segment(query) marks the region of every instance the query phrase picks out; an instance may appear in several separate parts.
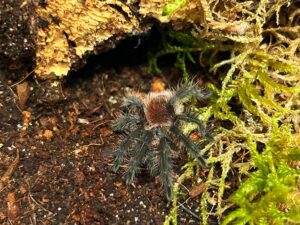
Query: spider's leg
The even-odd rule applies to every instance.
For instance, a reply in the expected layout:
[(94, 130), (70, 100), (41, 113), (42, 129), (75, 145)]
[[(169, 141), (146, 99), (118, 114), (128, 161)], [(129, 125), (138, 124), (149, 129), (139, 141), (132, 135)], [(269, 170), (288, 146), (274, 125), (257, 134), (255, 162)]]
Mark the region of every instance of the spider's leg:
[(194, 116), (195, 115), (189, 114), (179, 114), (181, 115), (176, 115), (174, 116), (175, 120), (183, 120), (189, 122), (191, 122), (197, 124), (199, 133), (200, 133), (202, 137), (207, 139), (211, 141), (213, 140), (213, 137), (210, 135), (206, 133), (206, 130), (204, 126), (201, 121)]
[[(159, 164), (160, 154), (158, 153), (160, 150), (159, 148), (158, 151), (149, 151), (147, 154), (146, 159), (147, 167), (150, 172), (150, 175), (153, 177), (157, 176), (159, 173)], [(163, 137), (165, 137), (168, 145), (175, 151), (176, 149), (177, 148), (175, 143), (166, 135)]]
[(172, 141), (174, 140), (172, 140), (168, 137), (166, 135), (166, 139), (168, 144), (171, 148), (172, 149), (175, 151), (177, 149), (176, 144)]
[(130, 115), (128, 116), (123, 116), (115, 123), (111, 125), (113, 126), (111, 126), (114, 132), (115, 131), (120, 131), (124, 129), (124, 127), (130, 124), (135, 123), (135, 124), (139, 122), (140, 120), (139, 116), (135, 115), (131, 116)]
[(136, 107), (142, 109), (143, 109), (143, 101), (142, 103), (141, 99), (138, 98), (133, 96), (129, 96), (131, 97), (126, 98), (125, 102), (122, 105), (122, 107), (130, 108), (132, 107)]
[(142, 131), (142, 128), (138, 128), (132, 132), (120, 145), (116, 150), (115, 153), (115, 158), (113, 163), (113, 167), (112, 167), (114, 172), (116, 172), (119, 168), (121, 165), (123, 161), (129, 146), (130, 142), (132, 141), (139, 136)]
[(193, 86), (189, 86), (181, 88), (175, 93), (173, 97), (171, 97), (167, 104), (167, 106), (168, 108), (172, 106), (176, 103), (176, 101), (184, 99), (193, 97), (197, 99), (206, 99), (210, 97), (211, 95), (211, 93), (208, 88), (204, 88), (202, 89), (196, 86), (197, 85), (191, 85)]
[(199, 154), (199, 150), (198, 150), (196, 145), (187, 137), (175, 126), (172, 126), (170, 129), (172, 132), (180, 138), (187, 148), (194, 156), (198, 161), (201, 167), (207, 167), (207, 165), (205, 161)]
[(134, 107), (136, 108), (140, 119), (139, 122), (143, 125), (145, 124), (146, 120), (144, 110), (144, 105), (143, 101), (139, 98), (134, 96), (131, 96), (126, 99), (126, 100), (122, 105), (122, 107), (124, 107), (128, 109)]
[(170, 146), (169, 146), (167, 138), (164, 136), (162, 137), (161, 137), (158, 148), (160, 153), (160, 159), (159, 163), (160, 169), (160, 178), (162, 182), (163, 186), (165, 190), (167, 200), (171, 201), (173, 193), (172, 192), (173, 187), (172, 174), (172, 164), (170, 156)]
[(158, 167), (158, 157), (156, 153), (156, 151), (149, 151), (147, 154), (145, 162), (146, 162), (147, 166), (147, 168), (150, 172), (151, 177), (155, 177), (158, 173), (159, 168)]
[(148, 144), (151, 140), (153, 135), (150, 131), (147, 131), (143, 133), (141, 140), (139, 140), (139, 144), (136, 147), (133, 154), (134, 154), (129, 163), (128, 168), (128, 169), (125, 175), (126, 179), (126, 184), (128, 185), (132, 183), (135, 176), (135, 175), (139, 169), (139, 166), (143, 158), (146, 154), (148, 150)]

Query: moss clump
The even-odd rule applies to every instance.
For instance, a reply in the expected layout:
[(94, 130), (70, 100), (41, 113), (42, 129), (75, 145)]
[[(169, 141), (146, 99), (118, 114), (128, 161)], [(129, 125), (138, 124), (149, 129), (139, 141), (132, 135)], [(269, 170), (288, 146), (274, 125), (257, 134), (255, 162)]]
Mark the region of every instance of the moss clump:
[[(204, 182), (207, 188), (201, 195), (197, 197), (200, 211), (201, 224), (210, 224), (210, 220), (216, 220), (220, 223), (227, 224), (297, 224), (300, 220), (299, 191), (300, 181), (300, 135), (299, 119), (300, 107), (300, 61), (298, 45), (300, 35), (295, 3), (291, 1), (278, 1), (271, 3), (264, 1), (230, 2), (210, 1), (204, 11), (206, 15), (215, 15), (203, 24), (202, 28), (195, 26), (187, 32), (181, 32), (169, 31), (165, 33), (161, 51), (155, 53), (150, 61), (150, 70), (158, 69), (157, 62), (161, 56), (168, 54), (177, 54), (176, 66), (182, 70), (185, 82), (189, 80), (188, 63), (199, 64), (208, 70), (213, 81), (209, 85), (214, 95), (207, 107), (198, 109), (199, 117), (205, 121), (230, 121), (232, 128), (219, 126), (214, 132), (215, 143), (205, 147), (200, 153), (207, 155), (210, 168), (203, 177), (196, 162), (192, 161), (184, 165), (185, 172), (180, 176), (174, 189), (174, 196), (173, 207), (164, 224), (177, 224), (178, 211), (179, 205), (178, 200), (183, 198), (188, 201), (188, 195), (181, 187), (184, 182), (189, 182), (193, 185), (197, 185), (197, 181)], [(171, 14), (180, 4), (176, 0), (176, 6), (165, 6), (165, 15)], [(237, 178), (231, 182), (233, 177)]]

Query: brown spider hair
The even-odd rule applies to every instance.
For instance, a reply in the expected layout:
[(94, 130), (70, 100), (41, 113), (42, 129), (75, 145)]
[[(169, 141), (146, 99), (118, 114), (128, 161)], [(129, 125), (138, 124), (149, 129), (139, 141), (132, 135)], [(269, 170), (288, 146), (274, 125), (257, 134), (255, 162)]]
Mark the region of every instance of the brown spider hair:
[(174, 94), (174, 92), (169, 90), (167, 90), (157, 93), (150, 92), (143, 100), (144, 106), (144, 112), (148, 123), (150, 128), (160, 126), (170, 126), (172, 122), (172, 117), (174, 114), (178, 114), (182, 113), (183, 109), (183, 108), (182, 104), (175, 103), (177, 104), (172, 105), (172, 107), (168, 107), (168, 102)]

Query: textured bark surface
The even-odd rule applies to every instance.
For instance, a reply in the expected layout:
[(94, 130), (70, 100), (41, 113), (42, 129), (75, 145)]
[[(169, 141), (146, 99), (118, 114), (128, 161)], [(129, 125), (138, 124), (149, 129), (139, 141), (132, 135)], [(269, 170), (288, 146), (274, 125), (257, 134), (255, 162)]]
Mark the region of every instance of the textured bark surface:
[[(1, 22), (2, 22), (0, 38), (2, 44), (0, 46), (0, 53), (11, 59), (20, 59), (25, 55), (32, 58), (36, 63), (35, 72), (40, 78), (55, 78), (67, 75), (70, 70), (78, 68), (83, 65), (88, 55), (98, 54), (107, 50), (114, 48), (117, 43), (129, 36), (137, 35), (145, 33), (152, 27), (155, 20), (161, 23), (168, 23), (174, 27), (180, 29), (192, 24), (198, 24), (202, 22), (201, 15), (202, 10), (198, 1), (190, 1), (187, 5), (171, 16), (167, 17), (162, 16), (163, 7), (170, 2), (169, 0), (131, 1), (126, 2), (113, 0), (100, 1), (96, 0), (85, 0), (87, 1), (75, 0), (66, 1), (62, 0), (41, 1), (36, 5), (29, 1), (13, 0), (5, 0), (3, 5), (1, 5)], [(14, 16), (8, 18), (13, 12)], [(10, 48), (11, 44), (15, 47)]]

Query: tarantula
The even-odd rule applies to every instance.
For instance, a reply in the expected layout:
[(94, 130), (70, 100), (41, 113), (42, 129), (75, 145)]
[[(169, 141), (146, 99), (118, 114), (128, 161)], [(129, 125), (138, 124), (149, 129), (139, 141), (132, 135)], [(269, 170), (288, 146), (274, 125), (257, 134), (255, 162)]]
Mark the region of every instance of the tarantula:
[(199, 147), (191, 141), (181, 130), (182, 121), (190, 122), (197, 124), (198, 130), (202, 137), (210, 139), (206, 132), (204, 125), (193, 115), (184, 112), (184, 102), (191, 98), (202, 99), (207, 99), (210, 95), (209, 89), (201, 89), (194, 85), (180, 88), (175, 91), (167, 90), (157, 93), (151, 92), (145, 96), (138, 94), (126, 98), (123, 106), (128, 112), (124, 115), (112, 126), (114, 131), (129, 131), (128, 137), (119, 145), (115, 152), (115, 158), (113, 164), (113, 171), (116, 172), (118, 170), (127, 154), (131, 155), (125, 177), (127, 186), (132, 183), (135, 176), (139, 171), (141, 163), (145, 163), (150, 171), (150, 175), (155, 176), (159, 175), (166, 194), (166, 199), (171, 200), (173, 183), (172, 178), (172, 159), (176, 150), (185, 147), (198, 161), (203, 168), (207, 166), (205, 161), (199, 154)]

